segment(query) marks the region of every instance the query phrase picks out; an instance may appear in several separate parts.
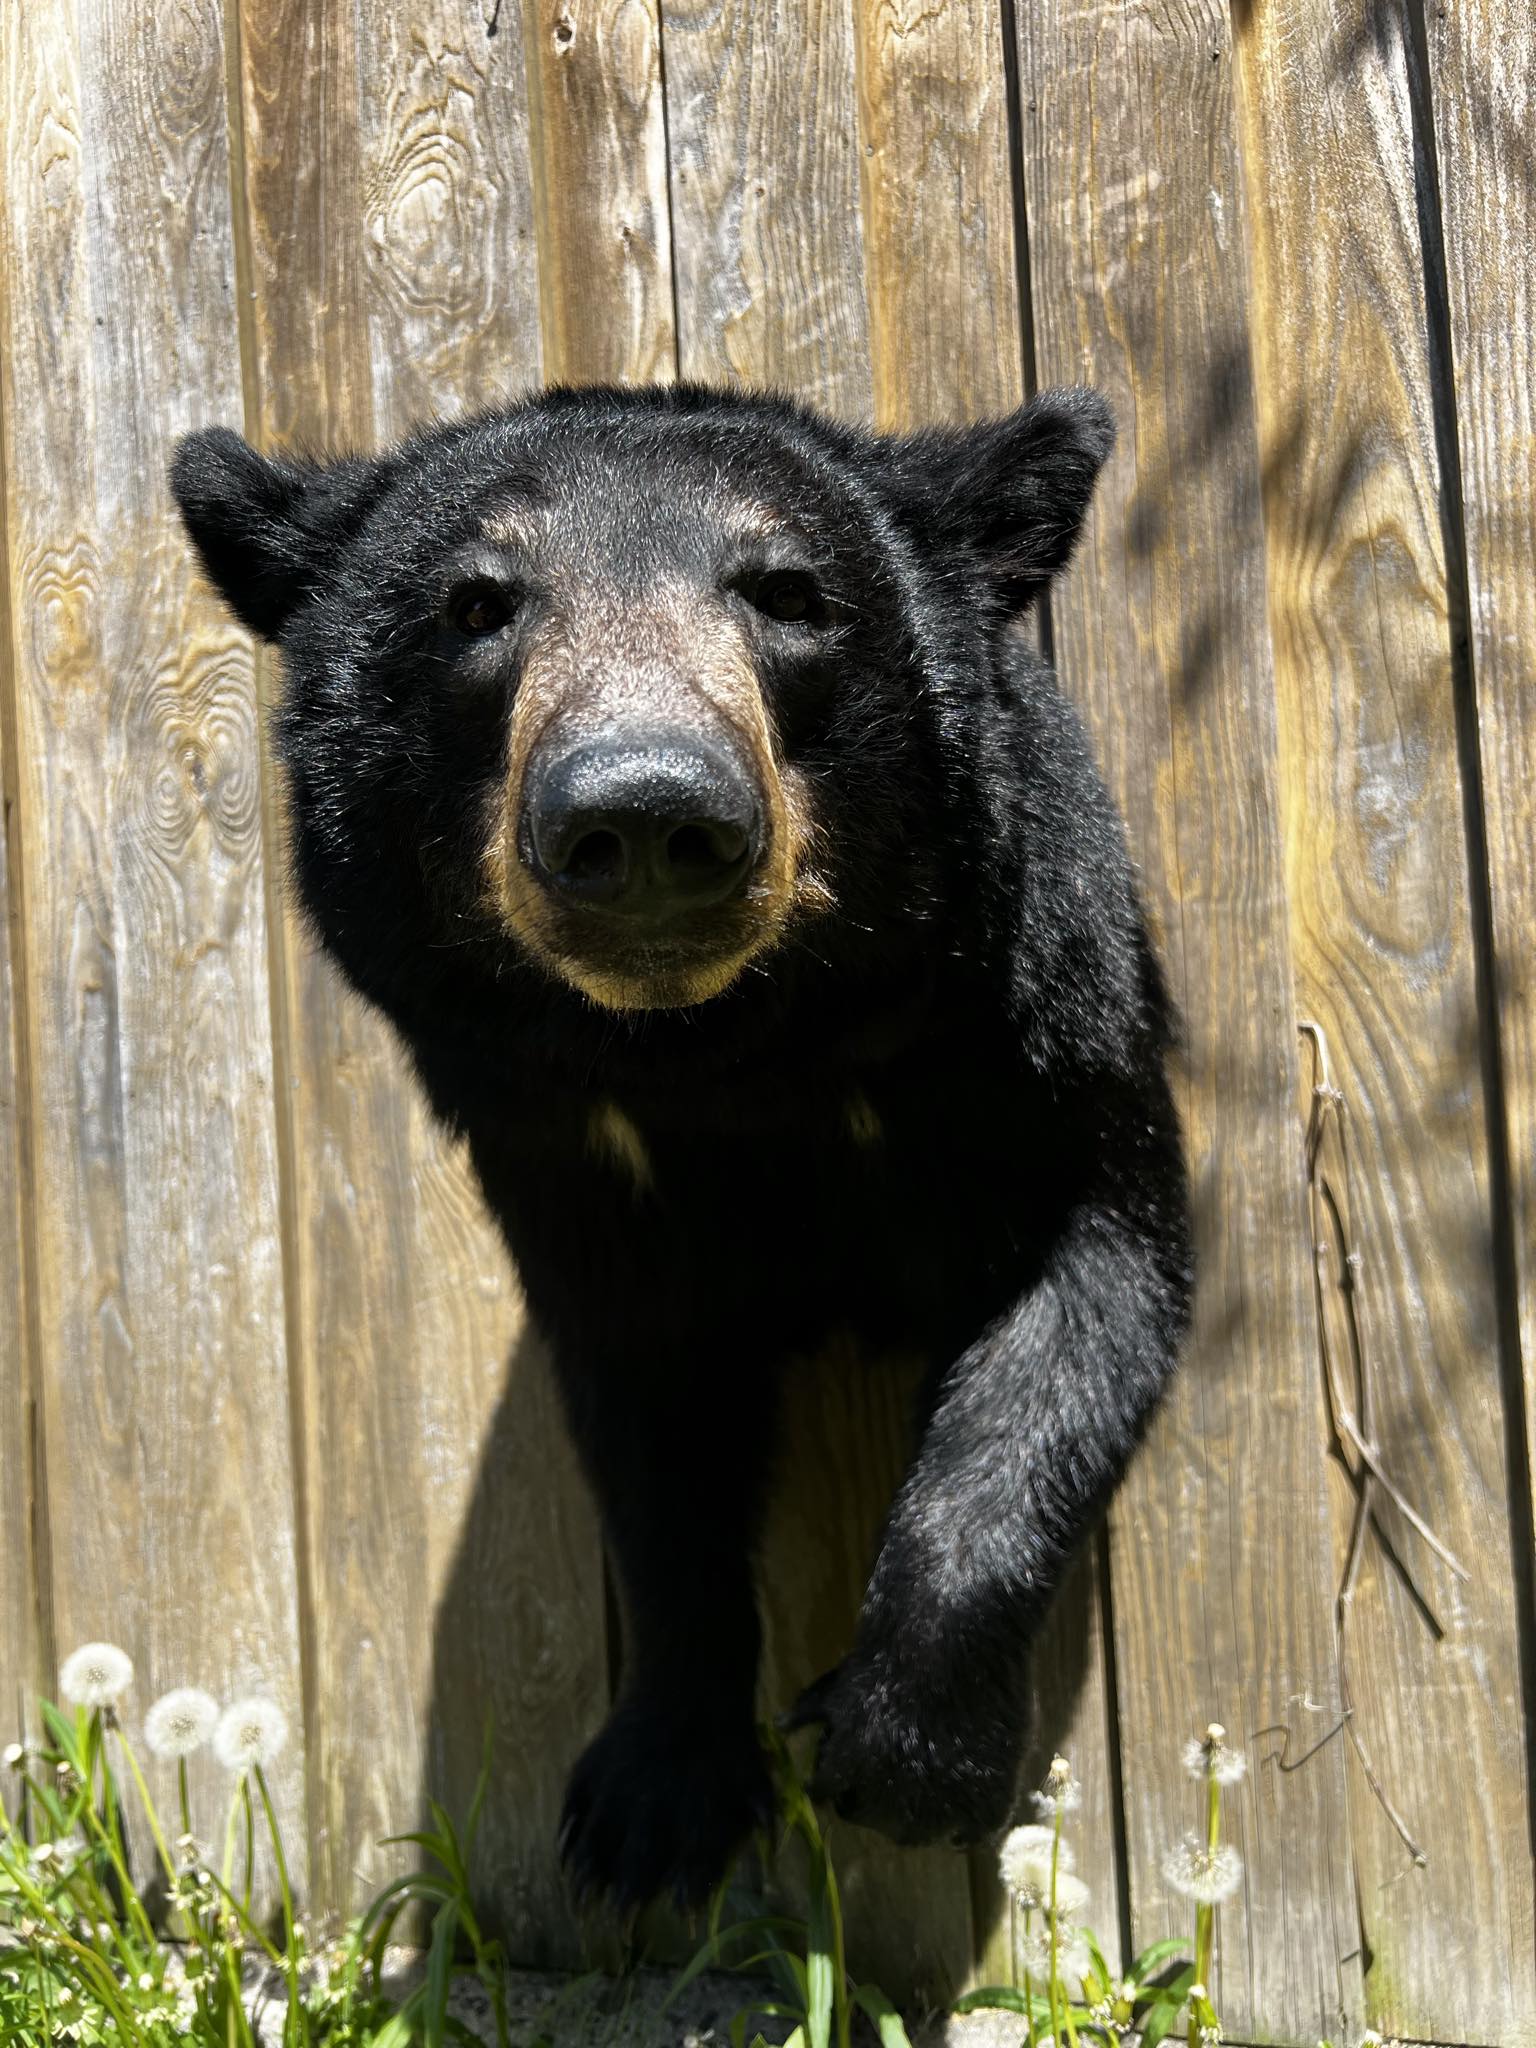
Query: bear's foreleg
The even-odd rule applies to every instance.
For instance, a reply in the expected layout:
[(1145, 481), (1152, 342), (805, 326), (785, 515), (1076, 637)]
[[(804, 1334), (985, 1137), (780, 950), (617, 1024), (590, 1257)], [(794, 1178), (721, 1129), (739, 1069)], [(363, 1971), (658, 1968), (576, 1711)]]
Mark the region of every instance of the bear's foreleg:
[(1026, 1718), (1026, 1654), (1029, 1641), (1072, 1553), (1115, 1486), (1175, 1363), (1191, 1287), (1182, 1175), (1175, 1144), (1104, 1175), (1070, 1207), (1028, 1293), (938, 1378), (920, 1446), (893, 1505), (850, 1655), (803, 1694), (790, 1720), (823, 1725), (813, 1789), (846, 1816), (907, 1842), (975, 1839), (1010, 1819)]

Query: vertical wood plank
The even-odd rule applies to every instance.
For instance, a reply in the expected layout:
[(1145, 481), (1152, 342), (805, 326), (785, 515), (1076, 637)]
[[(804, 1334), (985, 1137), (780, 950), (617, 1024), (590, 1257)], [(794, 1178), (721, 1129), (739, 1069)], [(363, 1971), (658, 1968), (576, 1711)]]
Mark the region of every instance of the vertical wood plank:
[[(12, 965), (22, 957), (21, 877), (16, 868), (16, 668), (13, 653), (5, 495), (0, 487), (0, 1299), (10, 1306), (0, 1322), (0, 1551), (9, 1565), (0, 1584), (0, 1743), (7, 1745), (35, 1732), (35, 1701), (44, 1678), (36, 1628), (40, 1562), (34, 1547), (35, 1481), (32, 1421), (34, 1399), (32, 1302), (26, 1276), (25, 1240), (28, 1170), (26, 1152), (22, 993)], [(0, 480), (7, 470), (3, 398), (0, 394)], [(4, 291), (4, 263), (0, 257), (0, 294)]]
[[(495, 1772), (477, 1873), (490, 1919), (523, 1961), (575, 1962), (581, 1949), (555, 1866), (554, 1837), (565, 1772), (602, 1714), (607, 1692), (600, 1557), (591, 1506), (575, 1475), (542, 1357), (522, 1325), (517, 1287), (462, 1153), (433, 1128), (396, 1047), (290, 920), (281, 947), (296, 1300), (294, 1341), (302, 1383), (317, 1767), (313, 1817), (324, 1899), (353, 1905), (386, 1868), (375, 1843), (409, 1822), (426, 1788), (463, 1813), (479, 1759), (483, 1716), (494, 1724)], [(419, 420), (494, 399), (539, 376), (538, 272), (531, 245), (523, 52), (517, 16), (439, 4), (402, 11), (372, 0), (344, 13), (307, 0), (249, 0), (243, 10), (242, 93), (254, 405), (250, 428), (264, 443), (375, 446)]]
[[(1492, 975), (1486, 1026), (1495, 1042), (1505, 1171), (1496, 1187), (1508, 1206), (1500, 1236), (1514, 1298), (1505, 1361), (1509, 1429), (1526, 1435), (1510, 1460), (1516, 1502), (1514, 1575), (1526, 1631), (1526, 1739), (1529, 1743), (1536, 1623), (1532, 1609), (1531, 1487), (1536, 1464), (1536, 969), (1531, 942), (1536, 916), (1536, 604), (1530, 572), (1536, 548), (1536, 285), (1530, 257), (1536, 242), (1536, 162), (1530, 113), (1536, 102), (1536, 25), (1527, 9), (1503, 0), (1422, 11), (1439, 170), (1467, 602), (1465, 626), (1476, 743), (1466, 767), (1479, 773), (1472, 812), (1484, 840)], [(1512, 1912), (1508, 1941), (1529, 1956), (1530, 1874), (1526, 1865), (1523, 1912)], [(1536, 2038), (1528, 2004), (1518, 2038)]]
[(532, 159), (540, 260), (545, 280), (542, 326), (546, 377), (571, 383), (652, 381), (673, 376), (675, 361), (666, 132), (661, 69), (661, 32), (656, 0), (523, 0), (533, 132)]
[(1259, 1764), (1231, 1811), (1248, 1866), (1243, 1905), (1224, 1914), (1218, 2008), (1234, 2039), (1314, 2041), (1357, 2011), (1358, 1970), (1342, 1751), (1334, 1743), (1288, 1776), (1264, 1762), (1276, 1723), (1295, 1728), (1294, 1756), (1338, 1719), (1331, 1618), (1334, 1572), (1323, 1470), (1323, 1425), (1301, 1194), (1295, 1025), (1278, 796), (1273, 672), (1264, 629), (1264, 551), (1247, 323), (1243, 201), (1234, 130), (1226, 8), (1202, 4), (1179, 14), (1053, 1), (1018, 13), (1025, 175), (1041, 381), (1088, 379), (1106, 388), (1120, 422), (1121, 442), (1101, 484), (1088, 541), (1053, 608), (1063, 672), (1085, 708), (1129, 818), (1188, 1032), (1180, 1092), (1191, 1156), (1201, 1272), (1196, 1327), (1181, 1380), (1112, 1516), (1114, 1611), (1135, 1940), (1188, 1929), (1192, 1912), (1160, 1876), (1161, 1851), (1196, 1821), (1194, 1791), (1178, 1765), (1182, 1737), (1219, 1718)]
[[(1354, 1759), (1349, 1774), (1370, 2022), (1387, 2035), (1501, 2043), (1536, 2025), (1536, 1973), (1516, 1588), (1508, 1570), (1486, 1568), (1511, 1550), (1487, 1147), (1487, 1109), (1479, 1079), (1476, 967), (1463, 817), (1420, 213), (1435, 203), (1414, 138), (1407, 8), (1337, 0), (1296, 19), (1259, 5), (1238, 45), (1255, 301), (1254, 337), (1291, 926), (1300, 1007), (1326, 1029), (1335, 1076), (1349, 1101), (1354, 1228), (1365, 1261), (1357, 1279), (1382, 1457), (1395, 1482), (1474, 1575), (1465, 1585), (1432, 1556), (1393, 1508), (1382, 1507), (1350, 1612), (1346, 1652), (1356, 1724), (1383, 1782), (1428, 1855), (1418, 1870)], [(1355, 1497), (1340, 1486), (1337, 1548), (1342, 1570)], [(1479, 1787), (1480, 1825), (1453, 1825), (1471, 1783)]]
[(838, 416), (867, 421), (873, 402), (865, 289), (854, 22), (845, 0), (785, 0), (771, 14), (748, 0), (679, 0), (665, 9), (664, 24), (680, 372), (687, 378), (781, 388)]
[[(32, 1312), (46, 1447), (53, 1612), (61, 1651), (88, 1636), (121, 1639), (138, 1666), (130, 1723), (161, 1688), (180, 1682), (269, 1691), (299, 1721), (295, 1556), (252, 678), (248, 653), (195, 580), (163, 479), (173, 440), (211, 403), (234, 402), (236, 357), (222, 43), (216, 14), (160, 11), (145, 0), (100, 0), (75, 10), (10, 8), (0, 44), (7, 207), (0, 361), (16, 673), (15, 831), (28, 888), (18, 959), (27, 984), (37, 1293)], [(297, 1738), (272, 1776), (301, 1870), (303, 1741)]]

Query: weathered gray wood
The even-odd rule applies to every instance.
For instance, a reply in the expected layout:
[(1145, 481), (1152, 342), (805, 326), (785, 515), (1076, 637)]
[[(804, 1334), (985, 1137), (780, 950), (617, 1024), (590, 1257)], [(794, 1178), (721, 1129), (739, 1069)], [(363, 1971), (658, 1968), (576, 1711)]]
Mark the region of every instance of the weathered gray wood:
[[(1419, 1870), (1355, 1758), (1350, 1762), (1351, 1822), (1366, 1946), (1368, 2017), (1385, 2034), (1505, 2042), (1536, 2023), (1536, 1991), (1516, 1585), (1485, 1560), (1510, 1548), (1486, 1116), (1477, 1055), (1478, 999), (1457, 739), (1442, 497), (1418, 212), (1434, 200), (1415, 145), (1406, 8), (1336, 0), (1288, 20), (1259, 8), (1239, 51), (1254, 275), (1254, 337), (1296, 999), (1325, 1028), (1334, 1074), (1348, 1101), (1359, 1298), (1381, 1455), (1392, 1477), (1452, 1551), (1477, 1568), (1463, 1585), (1389, 1506), (1368, 1544), (1344, 1639), (1355, 1724), (1386, 1789), (1428, 1854)], [(1480, 1825), (1444, 1827), (1469, 1782), (1480, 1787)], [(1355, 1495), (1340, 1486), (1337, 1555), (1345, 1558)], [(1477, 1952), (1481, 1968), (1454, 1970), (1447, 1958)]]
[(746, 0), (678, 0), (664, 15), (680, 372), (689, 378), (782, 388), (837, 415), (867, 420), (873, 405), (864, 268), (854, 19), (844, 0), (797, 0), (770, 13)]
[[(1506, 1412), (1512, 1433), (1526, 1426), (1524, 1487), (1516, 1486), (1513, 1575), (1530, 1653), (1532, 1582), (1530, 1483), (1536, 1460), (1536, 972), (1532, 944), (1536, 915), (1536, 603), (1530, 568), (1536, 554), (1536, 197), (1532, 110), (1536, 103), (1536, 24), (1527, 8), (1505, 0), (1484, 0), (1467, 8), (1425, 10), (1439, 168), (1466, 571), (1467, 684), (1475, 707), (1492, 944), (1489, 1028), (1497, 1041), (1508, 1175), (1499, 1235), (1511, 1261), (1505, 1365)], [(1485, 1921), (1489, 1940), (1515, 1957), (1506, 2002), (1516, 2022), (1506, 2038), (1536, 2038), (1528, 1976), (1521, 1967), (1533, 1950), (1530, 1862), (1515, 1860), (1501, 1887), (1502, 1922)], [(1506, 1701), (1503, 1727), (1517, 1741), (1522, 1704), (1517, 1697)], [(1489, 1540), (1487, 1571), (1503, 1575)], [(1517, 1367), (1523, 1363), (1523, 1418)], [(1471, 1062), (1471, 1031), (1461, 1041)], [(1518, 1444), (1509, 1469), (1519, 1473)]]
[(104, 0), (79, 10), (8, 8), (0, 44), (6, 203), (0, 349), (16, 695), (13, 834), (27, 893), (16, 958), (26, 981), (36, 1293), (29, 1308), (44, 1439), (56, 1649), (99, 1635), (122, 1641), (138, 1667), (129, 1723), (161, 1688), (180, 1682), (270, 1691), (295, 1719), (295, 1741), (272, 1776), (302, 1872), (300, 1700), (293, 1507), (259, 825), (256, 717), (249, 652), (197, 580), (170, 504), (164, 472), (177, 433), (237, 398), (223, 47), (217, 13), (164, 13), (144, 0)]
[[(24, 1086), (25, 986), (12, 972), (21, 944), (21, 876), (12, 870), (12, 827), (15, 816), (15, 688), (4, 489), (0, 487), (0, 1300), (8, 1305), (0, 1320), (0, 1550), (9, 1562), (0, 1585), (0, 1742), (6, 1744), (34, 1732), (35, 1700), (43, 1678), (36, 1626), (39, 1569), (34, 1547), (35, 1480), (32, 1435), (34, 1332), (30, 1316), (31, 1291), (26, 1282), (27, 1171)], [(0, 392), (0, 478), (5, 468), (4, 394)]]
[[(425, 1788), (465, 1810), (488, 1712), (495, 1730), (495, 1781), (482, 1841), (481, 1878), (494, 1924), (522, 1957), (575, 1962), (581, 1948), (554, 1862), (555, 1823), (566, 1770), (602, 1715), (607, 1692), (600, 1557), (591, 1508), (573, 1473), (540, 1357), (522, 1337), (518, 1291), (462, 1155), (433, 1128), (395, 1046), (289, 920), (283, 932), (283, 1065), (291, 1182), (295, 1349), (302, 1418), (316, 1768), (312, 1816), (324, 1899), (353, 1905), (399, 1858), (375, 1843), (413, 1821)], [(522, 58), (516, 15), (503, 10), (496, 36), (457, 7), (323, 9), (301, 0), (255, 0), (243, 11), (243, 100), (254, 430), (264, 442), (375, 446), (423, 417), (456, 411), (537, 378), (540, 361)]]
[(656, 0), (523, 0), (532, 132), (531, 159), (543, 273), (542, 326), (546, 375), (567, 383), (669, 379), (675, 368), (666, 144), (661, 75), (661, 33)]
[(1173, 20), (1104, 3), (1071, 8), (1051, 3), (1018, 11), (1025, 180), (1040, 379), (1098, 382), (1113, 402), (1121, 433), (1080, 558), (1053, 606), (1063, 675), (1085, 710), (1130, 823), (1188, 1034), (1178, 1087), (1191, 1153), (1201, 1274), (1196, 1328), (1184, 1374), (1112, 1516), (1113, 1594), (1132, 1906), (1137, 1942), (1192, 1926), (1192, 1909), (1171, 1894), (1159, 1870), (1163, 1849), (1197, 1821), (1197, 1795), (1178, 1761), (1182, 1739), (1217, 1718), (1244, 1744), (1256, 1769), (1230, 1808), (1249, 1869), (1243, 1904), (1223, 1915), (1217, 2005), (1232, 2037), (1305, 2040), (1336, 2031), (1358, 2005), (1358, 1960), (1342, 1750), (1330, 1744), (1288, 1776), (1275, 1767), (1276, 1724), (1294, 1729), (1293, 1757), (1338, 1719), (1331, 1616), (1334, 1571), (1323, 1470), (1323, 1418), (1301, 1194), (1295, 1023), (1278, 789), (1273, 670), (1264, 625), (1264, 542), (1249, 354), (1244, 202), (1234, 128), (1227, 10), (1201, 5)]

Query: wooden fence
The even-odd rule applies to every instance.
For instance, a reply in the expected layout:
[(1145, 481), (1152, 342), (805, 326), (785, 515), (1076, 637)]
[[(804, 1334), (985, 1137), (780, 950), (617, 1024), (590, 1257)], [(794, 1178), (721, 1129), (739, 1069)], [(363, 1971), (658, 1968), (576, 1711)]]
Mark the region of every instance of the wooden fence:
[[(392, 1866), (377, 1837), (414, 1823), (424, 1786), (462, 1801), (489, 1706), (499, 1735), (485, 1883), (517, 1957), (554, 1963), (580, 1954), (551, 1849), (563, 1771), (602, 1718), (611, 1673), (600, 1543), (508, 1271), (459, 1156), (432, 1131), (391, 1047), (280, 908), (275, 792), (257, 742), (274, 676), (194, 574), (163, 481), (176, 435), (221, 420), (269, 446), (372, 444), (420, 420), (550, 379), (699, 377), (781, 384), (843, 415), (906, 424), (1011, 408), (1035, 382), (1093, 380), (1113, 399), (1122, 437), (1049, 630), (1125, 809), (1189, 1032), (1179, 1086), (1193, 1153), (1204, 1274), (1198, 1332), (1180, 1388), (1041, 1652), (1040, 1754), (1064, 1744), (1086, 1785), (1082, 1858), (1105, 1934), (1140, 1943), (1184, 1924), (1158, 1863), (1193, 1815), (1179, 1745), (1213, 1716), (1244, 1741), (1254, 1767), (1233, 1808), (1249, 1880), (1224, 1922), (1220, 2004), (1232, 2039), (1305, 2043), (1341, 2026), (1506, 2048), (1536, 2040), (1528, 1736), (1533, 1702), (1530, 1379), (1536, 1360), (1536, 141), (1536, 26), (1519, 0), (743, 0), (0, 0), (0, 687), (8, 949), (0, 952), (0, 1660), (8, 1720), (79, 1639), (120, 1639), (139, 1665), (134, 1710), (175, 1681), (270, 1689), (296, 1722), (279, 1792), (316, 1901), (344, 1905)], [(840, 1647), (902, 1440), (901, 1404), (875, 1382), (809, 1376), (766, 1574), (772, 1704)], [(1462, 1583), (1380, 1495), (1347, 1603), (1347, 1697), (1383, 1789), (1424, 1854), (1416, 1866), (1346, 1734), (1336, 1625), (1356, 1495), (1330, 1434), (1318, 1300), (1350, 1377), (1332, 1273), (1315, 1299), (1302, 1134), (1315, 1075), (1298, 1017), (1321, 1023), (1349, 1110), (1357, 1290), (1383, 1465), (1471, 1574)], [(894, 1988), (943, 1988), (1008, 1971), (1008, 1924), (987, 1858), (895, 1851), (844, 1832), (856, 1953)], [(700, 1531), (731, 1511), (729, 1474), (700, 1475)]]

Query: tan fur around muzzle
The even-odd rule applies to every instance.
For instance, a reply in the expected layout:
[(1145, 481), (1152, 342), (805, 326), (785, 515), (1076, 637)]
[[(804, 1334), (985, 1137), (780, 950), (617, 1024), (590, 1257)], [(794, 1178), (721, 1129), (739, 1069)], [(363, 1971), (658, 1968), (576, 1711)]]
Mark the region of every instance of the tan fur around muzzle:
[[(498, 917), (530, 952), (597, 1003), (616, 1009), (683, 1007), (705, 1001), (729, 987), (751, 958), (775, 942), (796, 910), (827, 908), (830, 895), (811, 867), (814, 822), (804, 779), (781, 765), (747, 639), (722, 605), (686, 588), (663, 586), (632, 597), (583, 591), (577, 618), (555, 614), (541, 628), (527, 654), (511, 717), (506, 774), (484, 856), (485, 881)], [(522, 809), (529, 768), (536, 753), (632, 725), (637, 732), (660, 721), (696, 727), (701, 738), (724, 740), (752, 775), (762, 809), (764, 844), (757, 866), (742, 896), (699, 916), (697, 927), (677, 943), (644, 940), (550, 896), (520, 857)]]

